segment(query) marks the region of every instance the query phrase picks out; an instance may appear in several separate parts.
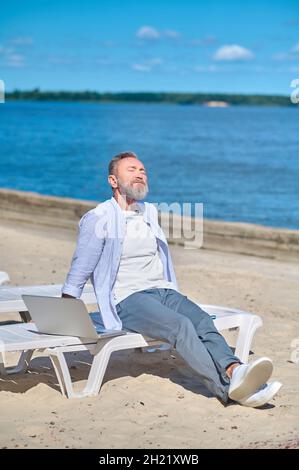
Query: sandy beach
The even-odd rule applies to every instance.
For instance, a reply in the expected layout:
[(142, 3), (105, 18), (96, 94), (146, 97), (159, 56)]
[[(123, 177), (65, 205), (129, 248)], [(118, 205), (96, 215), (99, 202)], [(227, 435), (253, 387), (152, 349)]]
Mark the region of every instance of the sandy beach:
[[(299, 337), (298, 316), (299, 310), (298, 293), (299, 263), (206, 249), (188, 250), (176, 245), (170, 246), (181, 292), (197, 302), (231, 306), (262, 315), (264, 325), (254, 337), (252, 358), (264, 355), (271, 357), (274, 363), (273, 379), (279, 379), (284, 386), (272, 403), (261, 409), (246, 408), (236, 405), (225, 408), (202, 387), (195, 374), (174, 351), (169, 351), (141, 354), (135, 351), (113, 353), (99, 397), (71, 400), (62, 397), (49, 359), (38, 354), (34, 356), (28, 373), (0, 378), (0, 448), (226, 448), (299, 448), (299, 363), (291, 361), (291, 341)], [(62, 227), (41, 226), (33, 223), (2, 220), (0, 224), (1, 269), (9, 273), (13, 285), (63, 283), (75, 246), (76, 232)], [(78, 386), (86, 379), (90, 357), (84, 353), (72, 358), (72, 374)], [(19, 320), (18, 314), (2, 315), (1, 320)], [(17, 358), (13, 353), (6, 355), (12, 365)]]

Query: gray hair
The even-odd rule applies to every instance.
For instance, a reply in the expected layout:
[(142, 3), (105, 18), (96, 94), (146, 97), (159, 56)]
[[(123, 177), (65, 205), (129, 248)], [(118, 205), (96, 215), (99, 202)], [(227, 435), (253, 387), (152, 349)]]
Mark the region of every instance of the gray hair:
[(122, 152), (114, 156), (110, 162), (109, 165), (108, 169), (109, 175), (115, 175), (118, 162), (123, 159), (126, 158), (134, 158), (138, 159), (137, 155), (133, 152), (129, 151), (124, 151), (126, 152)]

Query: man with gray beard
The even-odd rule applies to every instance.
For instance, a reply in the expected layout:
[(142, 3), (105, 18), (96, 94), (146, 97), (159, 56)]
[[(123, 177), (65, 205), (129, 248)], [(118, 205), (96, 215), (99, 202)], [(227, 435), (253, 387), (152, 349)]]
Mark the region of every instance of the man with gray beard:
[(258, 407), (270, 401), (282, 386), (278, 381), (267, 382), (271, 375), (273, 368), (270, 358), (262, 357), (248, 364), (242, 364), (238, 357), (234, 356), (225, 340), (215, 327), (211, 316), (179, 291), (168, 245), (166, 238), (158, 222), (158, 211), (153, 204), (141, 201), (148, 195), (147, 173), (144, 166), (134, 152), (122, 152), (110, 160), (108, 180), (113, 192), (113, 197), (84, 214), (79, 223), (79, 233), (76, 248), (68, 275), (62, 290), (62, 297), (80, 297), (85, 284), (89, 278), (93, 284), (98, 303), (100, 320), (106, 329), (125, 330), (137, 332), (150, 337), (164, 340), (170, 343), (199, 376), (202, 382), (223, 404), (236, 403), (250, 407)]

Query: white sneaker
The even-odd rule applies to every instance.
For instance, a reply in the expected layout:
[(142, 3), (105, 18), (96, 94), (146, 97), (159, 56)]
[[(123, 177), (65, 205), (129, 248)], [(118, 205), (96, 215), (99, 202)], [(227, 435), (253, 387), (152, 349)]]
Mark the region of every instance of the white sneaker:
[(272, 362), (269, 358), (263, 357), (254, 361), (249, 364), (242, 364), (235, 368), (234, 368), (231, 379), (230, 384), (228, 395), (231, 399), (235, 401), (239, 401), (244, 398), (249, 396), (256, 392), (259, 387), (267, 382), (271, 375), (273, 370), (273, 366)]
[(263, 385), (254, 393), (243, 399), (239, 400), (239, 403), (244, 406), (251, 407), (258, 407), (263, 405), (269, 402), (278, 392), (283, 384), (278, 381), (273, 381)]

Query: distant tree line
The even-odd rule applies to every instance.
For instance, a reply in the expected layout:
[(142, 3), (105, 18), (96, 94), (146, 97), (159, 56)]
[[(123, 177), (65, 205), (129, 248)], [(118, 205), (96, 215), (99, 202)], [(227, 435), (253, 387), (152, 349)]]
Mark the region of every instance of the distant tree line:
[(156, 92), (130, 92), (108, 93), (101, 93), (93, 91), (42, 91), (38, 88), (32, 90), (22, 91), (17, 89), (12, 92), (6, 93), (6, 100), (39, 101), (66, 101), (89, 102), (112, 103), (125, 103), (129, 102), (136, 103), (170, 103), (184, 105), (201, 105), (213, 101), (225, 102), (230, 105), (247, 105), (270, 106), (294, 106), (291, 102), (289, 96), (269, 95), (254, 95), (236, 94), (214, 93), (178, 93)]

